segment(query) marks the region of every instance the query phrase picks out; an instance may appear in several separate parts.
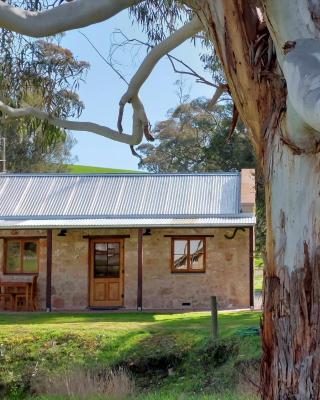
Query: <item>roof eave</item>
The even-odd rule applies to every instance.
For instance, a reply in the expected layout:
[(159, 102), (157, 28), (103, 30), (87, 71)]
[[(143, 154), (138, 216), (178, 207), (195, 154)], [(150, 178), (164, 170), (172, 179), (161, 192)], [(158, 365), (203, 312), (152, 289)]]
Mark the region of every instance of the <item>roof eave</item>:
[(98, 219), (93, 220), (79, 221), (74, 220), (72, 224), (70, 220), (49, 220), (44, 221), (38, 220), (22, 220), (8, 221), (0, 220), (0, 230), (21, 229), (83, 229), (90, 228), (94, 229), (115, 228), (113, 229), (122, 228), (192, 228), (211, 228), (246, 227), (255, 226), (256, 220), (254, 216), (243, 218), (227, 218), (223, 221), (216, 222), (214, 221), (202, 221), (198, 219), (185, 221), (176, 219), (174, 220), (165, 220), (131, 221), (120, 220), (106, 221), (102, 221)]

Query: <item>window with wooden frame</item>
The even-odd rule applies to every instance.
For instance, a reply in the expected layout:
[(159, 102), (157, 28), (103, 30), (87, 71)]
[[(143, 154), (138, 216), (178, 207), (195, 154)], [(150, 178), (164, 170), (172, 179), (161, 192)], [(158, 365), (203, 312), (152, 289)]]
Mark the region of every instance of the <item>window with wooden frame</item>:
[(38, 273), (39, 269), (39, 241), (34, 239), (5, 239), (5, 257), (4, 274), (33, 274)]
[(171, 268), (172, 272), (183, 273), (194, 273), (205, 272), (206, 268), (206, 246), (205, 237), (176, 237), (172, 238), (171, 251)]

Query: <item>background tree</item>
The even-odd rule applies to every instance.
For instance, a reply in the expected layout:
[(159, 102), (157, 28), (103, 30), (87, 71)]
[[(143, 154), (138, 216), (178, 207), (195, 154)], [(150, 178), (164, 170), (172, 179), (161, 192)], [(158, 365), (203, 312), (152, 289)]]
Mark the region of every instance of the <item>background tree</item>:
[[(27, 104), (44, 109), (51, 114), (65, 118), (70, 117), (79, 117), (84, 107), (76, 92), (80, 81), (84, 77), (89, 66), (86, 62), (76, 60), (70, 51), (59, 46), (58, 39), (45, 41), (41, 40), (33, 41), (2, 29), (0, 47), (0, 99), (15, 107), (19, 107)], [(7, 145), (6, 154), (8, 171), (17, 172), (61, 171), (66, 169), (66, 164), (72, 163), (71, 150), (74, 143), (73, 137), (63, 129), (52, 125), (31, 116), (31, 118), (3, 119), (0, 125), (0, 136), (5, 137)]]
[[(267, 261), (265, 275), (263, 330), (262, 338), (264, 355), (262, 362), (261, 386), (263, 399), (320, 399), (320, 393), (320, 217), (319, 175), (320, 151), (320, 82), (319, 78), (320, 32), (320, 6), (315, 0), (262, 0), (258, 1), (238, 0), (149, 0), (75, 0), (41, 13), (29, 13), (0, 2), (0, 27), (35, 37), (49, 35), (106, 20), (122, 10), (131, 7), (133, 14), (143, 25), (151, 38), (160, 42), (149, 53), (129, 84), (128, 89), (121, 99), (117, 131), (95, 124), (62, 120), (36, 108), (15, 109), (0, 101), (0, 108), (7, 116), (32, 115), (61, 127), (88, 131), (132, 145), (139, 144), (144, 136), (150, 138), (148, 119), (139, 96), (139, 90), (159, 59), (186, 40), (204, 30), (219, 56), (236, 109), (247, 128), (264, 176), (266, 191), (267, 239)], [(134, 109), (132, 135), (121, 132), (123, 109), (128, 102)], [(191, 18), (180, 29), (173, 29)]]
[(243, 125), (236, 127), (233, 137), (229, 138), (232, 115), (232, 107), (228, 105), (220, 105), (212, 108), (208, 99), (200, 98), (187, 103), (181, 104), (174, 110), (169, 110), (169, 119), (157, 123), (152, 133), (155, 139), (153, 143), (142, 144), (137, 149), (142, 157), (139, 167), (144, 168), (151, 172), (199, 172), (240, 170), (242, 168), (255, 168), (255, 162), (254, 153)]

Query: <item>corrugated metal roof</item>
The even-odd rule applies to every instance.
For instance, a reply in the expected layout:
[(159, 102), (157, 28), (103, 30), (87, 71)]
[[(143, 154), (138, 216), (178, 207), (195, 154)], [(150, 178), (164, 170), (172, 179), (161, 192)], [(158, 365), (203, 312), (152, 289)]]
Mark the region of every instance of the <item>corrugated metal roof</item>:
[(3, 229), (26, 229), (63, 228), (116, 228), (153, 227), (167, 227), (171, 226), (178, 227), (232, 227), (251, 226), (255, 225), (256, 221), (255, 217), (251, 215), (240, 215), (237, 217), (227, 217), (221, 218), (217, 217), (209, 218), (205, 218), (183, 219), (185, 218), (165, 219), (151, 218), (147, 219), (143, 218), (127, 219), (58, 219), (14, 220), (0, 220), (0, 227)]
[(200, 218), (225, 217), (238, 215), (240, 210), (240, 173), (215, 173), (211, 174), (97, 174), (90, 175), (38, 174), (8, 174), (0, 175), (0, 218), (5, 220), (66, 219), (121, 219), (144, 218), (163, 219), (188, 218), (195, 219)]

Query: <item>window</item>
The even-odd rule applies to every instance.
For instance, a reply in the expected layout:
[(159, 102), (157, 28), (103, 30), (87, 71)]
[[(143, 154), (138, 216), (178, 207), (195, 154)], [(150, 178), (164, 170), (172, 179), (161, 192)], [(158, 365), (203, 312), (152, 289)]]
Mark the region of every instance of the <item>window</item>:
[(205, 237), (180, 237), (178, 238), (172, 238), (172, 259), (171, 266), (172, 272), (205, 272), (205, 266), (206, 268), (205, 259)]
[(94, 248), (94, 278), (120, 278), (120, 243), (116, 242), (109, 242), (107, 243), (95, 243)]
[(38, 248), (39, 248), (37, 240), (23, 239), (12, 239), (6, 240), (5, 259), (5, 274), (33, 274), (38, 272)]

